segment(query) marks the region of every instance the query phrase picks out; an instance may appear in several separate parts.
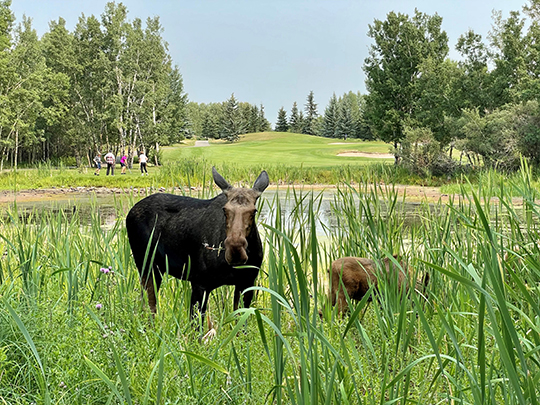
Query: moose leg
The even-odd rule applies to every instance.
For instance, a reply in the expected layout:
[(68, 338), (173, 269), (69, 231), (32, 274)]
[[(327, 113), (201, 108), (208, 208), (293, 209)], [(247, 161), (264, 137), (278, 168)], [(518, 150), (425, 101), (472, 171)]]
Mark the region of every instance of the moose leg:
[(142, 290), (146, 290), (148, 298), (148, 302), (151, 312), (155, 315), (157, 311), (156, 307), (157, 301), (157, 294), (159, 290), (162, 280), (162, 275), (157, 271), (155, 272), (151, 272), (145, 276), (141, 276), (140, 282), (141, 284)]
[(233, 306), (233, 310), (236, 311), (239, 307), (240, 297), (243, 293), (243, 304), (245, 308), (248, 308), (251, 304), (252, 300), (254, 296), (254, 291), (252, 290), (245, 292), (244, 292), (247, 288), (251, 287), (255, 284), (253, 282), (252, 284), (241, 286), (237, 285), (235, 286)]

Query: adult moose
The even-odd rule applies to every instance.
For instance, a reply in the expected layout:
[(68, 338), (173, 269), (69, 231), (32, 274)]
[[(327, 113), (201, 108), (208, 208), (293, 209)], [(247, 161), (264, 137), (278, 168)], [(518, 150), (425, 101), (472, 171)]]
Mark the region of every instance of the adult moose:
[[(234, 310), (238, 308), (241, 293), (246, 289), (253, 286), (263, 259), (263, 249), (255, 221), (256, 201), (269, 184), (268, 174), (263, 170), (256, 180), (252, 189), (233, 187), (212, 167), (214, 182), (224, 191), (215, 197), (207, 200), (161, 193), (151, 195), (143, 199), (133, 206), (126, 218), (126, 226), (130, 245), (140, 276), (141, 287), (147, 292), (149, 305), (152, 313), (156, 313), (156, 296), (165, 273), (190, 282), (192, 289), (190, 313), (193, 318), (196, 305), (204, 318), (210, 292), (221, 285), (234, 285)], [(253, 297), (253, 291), (247, 291), (242, 298), (245, 307), (249, 306)], [(234, 267), (240, 265), (246, 265), (239, 268)]]

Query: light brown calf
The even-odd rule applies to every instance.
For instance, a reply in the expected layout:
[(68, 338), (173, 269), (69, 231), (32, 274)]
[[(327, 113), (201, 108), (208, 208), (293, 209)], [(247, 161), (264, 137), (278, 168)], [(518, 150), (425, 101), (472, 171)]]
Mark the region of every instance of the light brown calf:
[[(382, 276), (381, 272), (384, 270), (389, 277), (397, 277), (398, 286), (400, 289), (407, 286), (409, 277), (404, 273), (402, 269), (406, 269), (411, 275), (411, 270), (404, 262), (400, 262), (401, 269), (396, 266), (389, 258), (385, 257), (381, 266), (378, 267), (376, 262), (368, 258), (352, 257), (344, 257), (334, 261), (331, 266), (330, 273), (331, 281), (329, 292), (329, 299), (334, 307), (337, 302), (339, 313), (347, 309), (347, 302), (344, 290), (344, 286), (350, 299), (360, 301), (367, 292), (372, 284), (376, 290), (378, 283), (378, 278)], [(429, 281), (429, 275), (427, 272), (422, 280), (416, 282), (416, 289), (423, 290)]]

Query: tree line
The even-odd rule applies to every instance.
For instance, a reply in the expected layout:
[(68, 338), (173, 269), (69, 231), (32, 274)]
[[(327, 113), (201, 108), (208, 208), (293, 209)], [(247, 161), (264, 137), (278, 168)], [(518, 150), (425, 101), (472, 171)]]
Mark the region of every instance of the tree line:
[(81, 15), (73, 31), (68, 31), (64, 18), (49, 22), (49, 31), (40, 38), (32, 27), (30, 19), (24, 16), (22, 22), (15, 27), (9, 0), (0, 0), (0, 170), (7, 163), (15, 168), (21, 162), (32, 163), (61, 159), (77, 165), (90, 164), (90, 157), (99, 151), (125, 152), (131, 159), (140, 149), (157, 159), (159, 146), (183, 139), (189, 128), (186, 113), (187, 96), (184, 92), (182, 77), (177, 66), (173, 65), (165, 42), (162, 37), (163, 30), (158, 17), (148, 18), (144, 24), (140, 19), (128, 20), (126, 6), (109, 2), (100, 18)]
[(328, 104), (323, 115), (319, 115), (317, 111), (317, 105), (314, 101), (314, 95), (312, 90), (307, 97), (304, 112), (299, 110), (296, 102), (294, 101), (289, 118), (285, 109), (282, 106), (278, 112), (277, 121), (275, 127), (275, 131), (282, 132), (290, 132), (301, 133), (332, 138), (357, 138), (365, 140), (373, 139), (364, 117), (365, 97), (358, 93), (349, 92), (339, 97), (334, 94)]
[[(508, 170), (519, 168), (521, 156), (526, 157), (535, 167), (540, 164), (540, 0), (532, 0), (520, 11), (512, 11), (506, 19), (500, 12), (494, 13), (493, 28), (486, 40), (472, 30), (461, 35), (455, 46), (462, 58), (457, 62), (449, 58), (448, 36), (442, 28), (442, 16), (429, 15), (416, 10), (413, 16), (401, 13), (389, 12), (385, 20), (375, 20), (369, 27), (368, 34), (373, 41), (363, 67), (366, 74), (366, 96), (350, 92), (338, 98), (333, 94), (322, 115), (315, 114), (312, 125), (304, 125), (304, 116), (295, 102), (289, 116), (283, 107), (279, 110), (275, 130), (305, 133), (333, 138), (355, 137), (367, 140), (378, 139), (391, 144), (397, 162), (423, 174), (450, 174), (465, 166), (485, 166)], [(305, 104), (305, 112), (313, 111), (313, 91)], [(459, 151), (459, 160), (454, 154), (455, 149)]]
[[(423, 13), (416, 10), (413, 16), (391, 12), (384, 21), (376, 20), (369, 27), (368, 35), (374, 40), (364, 64), (367, 93), (365, 100), (364, 118), (374, 136), (393, 145), (396, 160), (419, 172), (439, 174), (451, 173), (465, 164), (473, 166), (480, 165), (512, 171), (518, 167), (522, 155), (537, 167), (540, 163), (540, 64), (540, 1), (532, 0), (520, 11), (512, 11), (506, 19), (500, 12), (494, 14), (492, 29), (486, 41), (472, 30), (461, 35), (455, 46), (462, 59), (456, 62), (448, 57), (449, 49), (447, 33), (442, 30), (442, 17)], [(455, 149), (459, 150), (459, 162), (453, 157)]]
[(222, 139), (232, 142), (237, 141), (242, 134), (249, 133), (271, 131), (271, 124), (265, 117), (264, 105), (257, 106), (244, 102), (238, 101), (233, 93), (229, 99), (220, 103), (211, 103), (207, 104), (203, 103), (190, 102), (187, 106), (187, 114), (189, 118), (190, 127), (189, 136), (196, 136), (197, 138), (218, 139)]
[[(512, 11), (506, 18), (500, 13), (494, 13), (493, 28), (486, 40), (472, 30), (461, 35), (455, 47), (461, 56), (459, 62), (449, 58), (448, 38), (439, 15), (429, 15), (416, 10), (413, 15), (391, 12), (382, 20), (374, 20), (367, 30), (373, 41), (363, 67), (366, 77), (366, 95), (351, 92), (331, 98), (320, 115), (312, 90), (302, 106), (294, 102), (288, 113), (282, 106), (278, 113), (274, 131), (287, 131), (336, 138), (379, 139), (391, 144), (397, 161), (416, 171), (436, 174), (453, 173), (465, 164), (472, 166), (482, 165), (511, 170), (517, 167), (523, 155), (534, 165), (540, 165), (540, 0), (530, 0), (521, 11)], [(73, 161), (75, 165), (90, 164), (90, 156), (99, 151), (126, 152), (130, 158), (143, 148), (157, 164), (160, 145), (169, 145), (191, 136), (236, 141), (242, 133), (272, 130), (263, 107), (236, 100), (233, 93), (228, 100), (209, 104), (190, 102), (184, 90), (182, 77), (177, 66), (173, 65), (158, 17), (128, 20), (125, 5), (110, 2), (100, 17), (81, 15), (73, 31), (68, 30), (62, 18), (50, 22), (49, 31), (39, 39), (27, 16), (15, 27), (10, 0), (0, 0), (0, 167), (54, 160)]]

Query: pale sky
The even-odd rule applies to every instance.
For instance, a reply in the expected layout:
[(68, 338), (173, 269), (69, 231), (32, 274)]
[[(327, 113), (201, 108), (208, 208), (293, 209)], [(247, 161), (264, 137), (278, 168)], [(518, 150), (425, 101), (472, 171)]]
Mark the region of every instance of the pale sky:
[[(238, 100), (265, 106), (265, 116), (274, 126), (279, 108), (283, 106), (289, 115), (293, 102), (297, 102), (301, 109), (305, 104), (308, 93), (313, 90), (319, 114), (323, 114), (326, 105), (334, 92), (339, 96), (348, 91), (365, 92), (365, 77), (362, 67), (372, 40), (367, 35), (368, 27), (375, 19), (384, 20), (390, 11), (414, 14), (415, 9), (431, 15), (436, 13), (443, 17), (442, 29), (449, 35), (450, 56), (455, 60), (459, 57), (454, 48), (459, 36), (471, 28), (485, 38), (492, 27), (492, 10), (500, 10), (505, 18), (511, 10), (521, 10), (527, 0), (400, 0), (180, 0), (124, 0), (129, 20), (159, 16), (174, 64), (179, 67), (189, 99), (201, 103), (226, 101), (233, 92)], [(40, 38), (49, 28), (48, 23), (61, 17), (65, 18), (69, 31), (73, 29), (82, 13), (99, 17), (105, 11), (106, 0), (12, 0), (11, 8), (19, 24), (24, 14), (31, 18)]]

